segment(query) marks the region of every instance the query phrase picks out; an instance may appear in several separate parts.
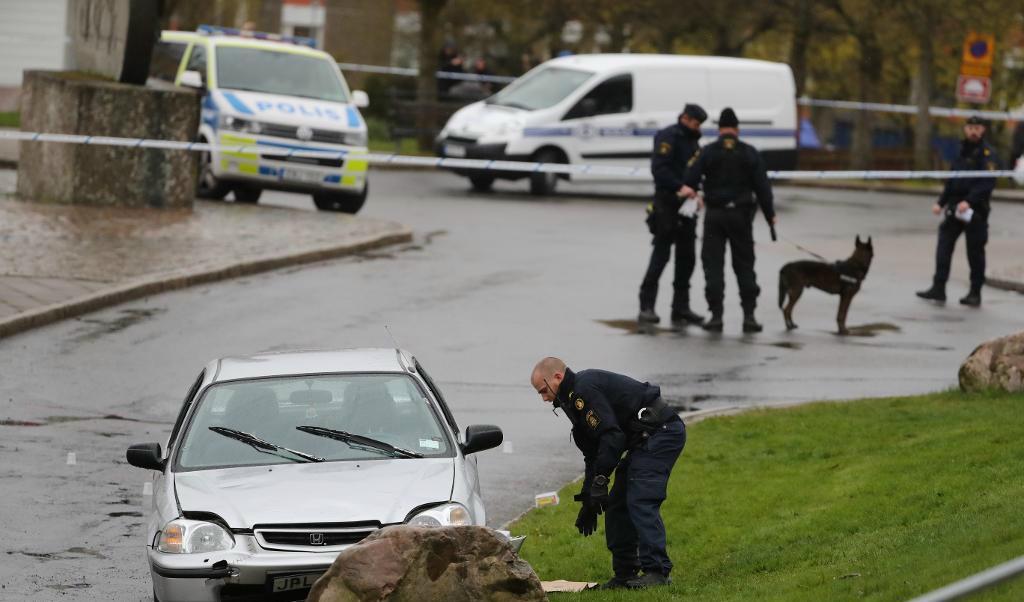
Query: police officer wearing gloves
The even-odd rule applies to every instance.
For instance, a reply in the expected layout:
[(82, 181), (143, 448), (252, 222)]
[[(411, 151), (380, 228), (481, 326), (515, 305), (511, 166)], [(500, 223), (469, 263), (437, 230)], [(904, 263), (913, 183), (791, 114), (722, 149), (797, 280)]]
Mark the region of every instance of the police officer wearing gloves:
[[(547, 357), (538, 362), (531, 375), (531, 384), (544, 400), (563, 410), (572, 424), (572, 436), (585, 459), (585, 476), (582, 491), (575, 499), (583, 503), (575, 526), (586, 537), (597, 531), (597, 516), (605, 512), (606, 542), (611, 553), (614, 576), (602, 588), (641, 588), (670, 584), (669, 574), (673, 566), (667, 554), (665, 527), (660, 515), (670, 473), (685, 444), (686, 436), (684, 423), (660, 396), (660, 388), (622, 375), (595, 369), (572, 372), (561, 359)], [(608, 488), (614, 471), (614, 483)]]
[(695, 196), (697, 188), (703, 185), (704, 193), (703, 203), (708, 208), (704, 219), (703, 242), (701, 256), (705, 275), (706, 297), (712, 316), (703, 326), (708, 331), (721, 332), (723, 328), (723, 313), (725, 245), (729, 242), (733, 268), (736, 273), (744, 316), (742, 329), (744, 333), (759, 332), (763, 329), (753, 314), (760, 291), (756, 281), (753, 223), (758, 204), (769, 224), (774, 225), (778, 222), (773, 206), (773, 197), (764, 162), (754, 147), (739, 140), (739, 120), (731, 108), (724, 108), (718, 120), (719, 138), (697, 153), (687, 171), (683, 196)]
[(655, 182), (655, 199), (648, 220), (653, 239), (650, 261), (639, 292), (640, 304), (639, 323), (657, 323), (661, 320), (654, 310), (660, 277), (670, 258), (672, 245), (676, 247), (674, 286), (671, 316), (672, 326), (681, 327), (688, 323), (701, 324), (704, 318), (690, 310), (689, 302), (689, 281), (695, 265), (696, 215), (684, 216), (679, 213), (683, 200), (681, 194), (684, 184), (683, 179), (688, 161), (699, 149), (700, 127), (708, 115), (698, 104), (687, 104), (678, 118), (678, 123), (661, 130), (655, 136), (651, 167)]
[[(990, 211), (990, 197), (995, 185), (995, 178), (989, 177), (971, 178), (949, 178), (939, 199), (931, 210), (937, 215), (946, 213), (939, 230), (936, 254), (936, 266), (932, 285), (929, 289), (916, 292), (918, 297), (943, 303), (946, 299), (945, 288), (949, 275), (952, 256), (956, 242), (961, 233), (965, 234), (970, 275), (970, 289), (967, 295), (959, 300), (961, 304), (976, 307), (981, 305), (981, 290), (985, 280), (985, 247), (988, 237), (988, 219)], [(961, 144), (959, 155), (950, 166), (953, 171), (993, 171), (999, 169), (999, 163), (994, 151), (984, 139), (986, 122), (976, 116), (971, 116), (964, 126), (965, 137)]]

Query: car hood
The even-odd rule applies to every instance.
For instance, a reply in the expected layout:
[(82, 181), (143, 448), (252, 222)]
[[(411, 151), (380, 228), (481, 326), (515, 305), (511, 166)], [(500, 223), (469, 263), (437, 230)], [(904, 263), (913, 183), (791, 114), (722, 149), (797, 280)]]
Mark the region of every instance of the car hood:
[(364, 127), (358, 108), (348, 104), (315, 99), (228, 89), (218, 89), (211, 94), (218, 109), (225, 113), (244, 119), (267, 123), (295, 126), (305, 125), (312, 128), (335, 130), (358, 130)]
[(473, 138), (489, 135), (501, 135), (523, 127), (533, 121), (531, 113), (520, 109), (498, 105), (490, 105), (482, 100), (462, 108), (452, 115), (445, 127), (446, 134)]
[(411, 510), (423, 504), (449, 500), (452, 493), (454, 474), (454, 458), (423, 458), (293, 464), (194, 471), (175, 474), (175, 489), (181, 509), (185, 512), (208, 512), (218, 515), (232, 528), (248, 528), (261, 524), (350, 522), (355, 521), (378, 521), (383, 524), (403, 522)]

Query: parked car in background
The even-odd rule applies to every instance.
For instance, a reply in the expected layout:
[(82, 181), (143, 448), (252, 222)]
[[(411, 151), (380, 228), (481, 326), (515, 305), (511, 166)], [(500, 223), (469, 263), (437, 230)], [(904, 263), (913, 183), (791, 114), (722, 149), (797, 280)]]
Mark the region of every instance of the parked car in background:
[[(798, 129), (794, 79), (789, 65), (758, 60), (716, 57), (634, 54), (593, 54), (555, 58), (537, 66), (488, 99), (468, 105), (453, 114), (436, 140), (436, 154), (442, 157), (635, 167), (642, 176), (650, 177), (649, 166), (655, 132), (675, 122), (685, 103), (700, 103), (711, 117), (704, 125), (705, 144), (717, 138), (716, 119), (722, 108), (733, 107), (739, 118), (742, 138), (759, 149), (770, 169), (790, 170), (796, 166)], [(468, 177), (474, 189), (488, 190), (496, 179), (529, 179), (531, 193), (548, 194), (554, 190), (559, 178), (570, 177), (527, 170), (520, 172), (453, 168), (454, 172)], [(572, 175), (572, 180), (618, 179), (622, 176), (580, 172)]]
[(463, 436), (439, 389), (416, 359), (405, 351), (394, 349), (355, 349), (324, 352), (295, 352), (219, 359), (209, 363), (190, 387), (167, 442), (132, 445), (127, 452), (128, 463), (153, 472), (153, 505), (145, 539), (155, 598), (163, 602), (224, 600), (301, 599), (341, 551), (386, 525), (485, 525), (475, 453), (501, 444), (502, 430), (488, 425), (468, 426)]
[[(256, 203), (264, 189), (310, 193), (318, 209), (357, 213), (367, 198), (367, 126), (358, 109), (370, 104), (364, 91), (351, 91), (331, 55), (315, 49), (312, 40), (204, 26), (196, 32), (164, 31), (155, 49), (150, 77), (202, 90), (203, 97), (198, 141), (227, 146), (253, 146), (240, 150), (215, 150), (201, 153), (197, 195), (202, 198), (223, 199), (232, 191), (237, 202)], [(331, 154), (313, 157), (295, 155), (295, 151), (319, 151)]]

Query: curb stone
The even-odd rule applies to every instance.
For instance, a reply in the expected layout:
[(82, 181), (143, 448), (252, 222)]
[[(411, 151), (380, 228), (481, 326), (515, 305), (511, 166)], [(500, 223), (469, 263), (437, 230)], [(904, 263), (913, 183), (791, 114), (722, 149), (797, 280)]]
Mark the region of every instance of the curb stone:
[(169, 291), (258, 273), (295, 265), (311, 263), (340, 257), (395, 244), (406, 243), (413, 241), (413, 231), (405, 226), (396, 231), (363, 237), (342, 245), (326, 245), (293, 253), (262, 256), (239, 262), (229, 262), (144, 276), (113, 285), (108, 289), (66, 301), (23, 312), (0, 321), (0, 339), (25, 331), (129, 301)]

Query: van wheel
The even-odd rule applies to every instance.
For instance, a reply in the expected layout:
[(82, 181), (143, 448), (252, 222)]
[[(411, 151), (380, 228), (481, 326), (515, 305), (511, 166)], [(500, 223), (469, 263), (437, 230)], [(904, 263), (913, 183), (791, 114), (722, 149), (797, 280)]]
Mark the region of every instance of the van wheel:
[[(231, 187), (217, 179), (212, 170), (212, 156), (210, 151), (201, 151), (199, 155), (198, 173), (196, 184), (196, 195), (198, 198), (215, 200), (223, 200), (231, 189)], [(207, 142), (205, 138), (200, 138), (199, 142), (203, 143)]]
[(337, 211), (350, 214), (355, 214), (361, 209), (365, 202), (368, 195), (368, 183), (361, 193), (329, 192), (313, 193), (313, 199), (314, 203), (319, 210), (326, 211)]
[(233, 190), (235, 201), (239, 203), (254, 204), (258, 202), (262, 193), (262, 189), (248, 185), (236, 185)]
[[(554, 193), (559, 178), (559, 174), (551, 173), (539, 172), (530, 175), (530, 193), (537, 196), (546, 196)], [(540, 163), (563, 163), (561, 155), (556, 151), (552, 149), (547, 149), (540, 152), (532, 158), (534, 161)]]
[(468, 176), (473, 190), (479, 192), (491, 192), (496, 177), (483, 175), (479, 175), (475, 176)]

